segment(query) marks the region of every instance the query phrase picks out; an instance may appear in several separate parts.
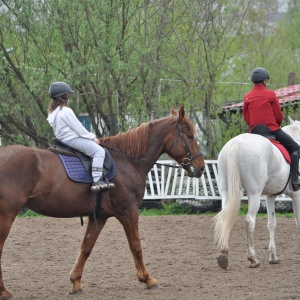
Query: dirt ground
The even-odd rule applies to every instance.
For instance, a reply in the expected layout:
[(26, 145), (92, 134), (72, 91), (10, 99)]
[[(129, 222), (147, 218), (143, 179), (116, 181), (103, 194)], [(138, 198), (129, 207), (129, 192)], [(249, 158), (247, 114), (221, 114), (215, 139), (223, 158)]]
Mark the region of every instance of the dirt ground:
[(161, 288), (152, 290), (145, 289), (145, 285), (138, 282), (135, 276), (135, 270), (131, 255), (123, 229), (116, 219), (110, 219), (104, 228), (85, 267), (83, 277), (85, 293), (80, 295), (68, 295), (70, 286), (69, 275), (77, 256), (84, 233), (86, 222), (82, 228), (78, 219), (29, 218), (16, 220), (5, 245), (2, 263), (6, 288), (12, 292), (15, 300), (28, 299), (58, 299), (91, 300), (126, 299), (130, 300), (209, 299), (251, 300), (256, 299), (271, 300), (286, 299), (300, 299), (300, 260), (299, 233), (296, 228), (294, 220), (289, 218), (278, 218), (277, 237), (277, 251), (280, 261), (279, 265), (269, 265), (268, 260), (268, 241), (267, 221), (264, 217), (257, 219), (256, 248), (261, 264), (259, 268), (249, 269), (246, 254), (246, 239), (244, 218), (240, 217), (234, 227), (230, 241), (230, 258), (228, 271), (221, 270), (217, 265), (216, 258), (219, 253), (213, 243), (212, 220), (209, 216), (185, 216), (140, 217), (140, 233), (145, 263), (151, 275), (160, 281)]

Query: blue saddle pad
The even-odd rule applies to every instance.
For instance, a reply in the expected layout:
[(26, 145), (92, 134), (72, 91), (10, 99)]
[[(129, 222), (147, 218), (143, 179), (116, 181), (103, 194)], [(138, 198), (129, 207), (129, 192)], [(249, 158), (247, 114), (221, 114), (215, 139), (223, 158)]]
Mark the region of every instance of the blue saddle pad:
[[(87, 183), (91, 184), (92, 182), (92, 175), (86, 171), (86, 170), (80, 158), (76, 156), (71, 156), (60, 154), (58, 154), (61, 160), (65, 170), (69, 178), (70, 179), (76, 182)], [(116, 170), (115, 165), (113, 162), (111, 169), (105, 174), (105, 172), (104, 171), (104, 176), (108, 179), (106, 180), (111, 180), (115, 175)]]

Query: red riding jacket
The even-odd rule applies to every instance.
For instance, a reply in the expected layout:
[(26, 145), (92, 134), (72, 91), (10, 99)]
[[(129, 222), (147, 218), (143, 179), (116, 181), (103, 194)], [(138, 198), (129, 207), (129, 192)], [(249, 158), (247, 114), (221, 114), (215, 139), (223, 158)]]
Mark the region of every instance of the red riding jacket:
[(259, 124), (266, 125), (271, 131), (275, 131), (279, 129), (283, 119), (283, 116), (279, 102), (279, 101), (274, 91), (268, 89), (262, 84), (255, 84), (252, 90), (244, 96), (243, 115), (245, 121), (249, 126), (249, 131), (251, 132), (254, 126)]

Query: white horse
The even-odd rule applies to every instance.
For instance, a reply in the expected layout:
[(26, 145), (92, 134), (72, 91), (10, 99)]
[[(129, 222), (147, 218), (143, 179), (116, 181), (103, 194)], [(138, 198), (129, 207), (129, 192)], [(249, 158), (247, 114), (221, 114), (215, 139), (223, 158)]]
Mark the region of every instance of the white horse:
[[(226, 269), (228, 265), (228, 255), (229, 247), (228, 242), (230, 234), (240, 209), (241, 199), (241, 192), (244, 188), (248, 198), (248, 211), (245, 219), (246, 223), (248, 254), (248, 258), (251, 268), (259, 266), (259, 261), (256, 255), (254, 247), (254, 235), (256, 216), (260, 206), (261, 195), (266, 195), (266, 203), (268, 218), (268, 222), (267, 226), (270, 235), (269, 250), (269, 263), (274, 264), (279, 262), (276, 252), (275, 237), (275, 232), (277, 223), (275, 213), (275, 199), (278, 193), (283, 193), (291, 197), (293, 202), (293, 208), (297, 227), (300, 228), (300, 191), (294, 192), (289, 180), (290, 167), (280, 151), (265, 137), (255, 134), (246, 133), (237, 136), (227, 142), (221, 151), (218, 157), (218, 180), (220, 192), (222, 199), (222, 210), (214, 217), (214, 229), (215, 241), (221, 252), (217, 260), (220, 267)], [(300, 121), (294, 121), (290, 119), (291, 125), (281, 128), (287, 133), (300, 145)]]

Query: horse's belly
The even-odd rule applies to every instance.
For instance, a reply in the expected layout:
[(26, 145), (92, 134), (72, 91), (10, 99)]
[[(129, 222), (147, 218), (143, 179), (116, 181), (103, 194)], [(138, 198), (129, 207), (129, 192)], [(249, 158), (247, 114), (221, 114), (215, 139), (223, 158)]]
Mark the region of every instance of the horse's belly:
[[(238, 159), (239, 163), (239, 168), (241, 175), (241, 179), (243, 188), (253, 194), (261, 193), (263, 195), (273, 195), (281, 192), (285, 189), (289, 177), (290, 167), (279, 150), (264, 138), (257, 139), (250, 135), (247, 140), (242, 140), (239, 145)], [(262, 145), (255, 144), (255, 140), (260, 141)], [(250, 140), (252, 142), (251, 146)]]
[(263, 195), (269, 195), (281, 193), (286, 187), (288, 183), (289, 177), (290, 166), (287, 164), (287, 166), (280, 169), (278, 169), (276, 174), (270, 174), (266, 183), (263, 191)]

